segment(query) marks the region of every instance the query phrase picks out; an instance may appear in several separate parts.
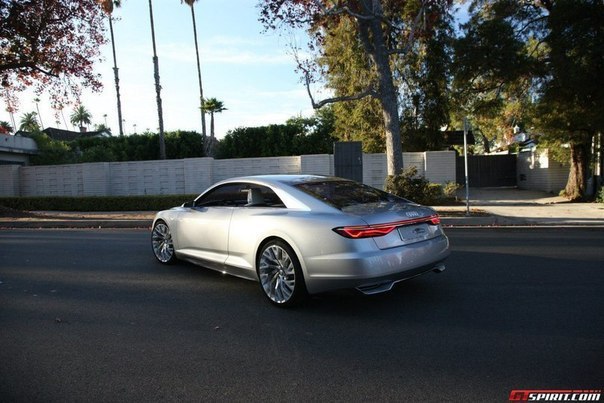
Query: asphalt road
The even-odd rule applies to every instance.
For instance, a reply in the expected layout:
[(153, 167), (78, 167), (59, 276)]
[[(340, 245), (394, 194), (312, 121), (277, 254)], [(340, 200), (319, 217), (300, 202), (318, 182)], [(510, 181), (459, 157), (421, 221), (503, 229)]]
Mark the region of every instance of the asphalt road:
[(399, 285), (391, 292), (370, 298), (346, 291), (320, 295), (294, 311), (275, 308), (266, 302), (256, 283), (225, 276), (184, 263), (169, 267), (156, 263), (151, 253), (146, 230), (0, 230), (0, 401), (326, 401), (507, 401), (511, 389), (602, 389), (604, 385), (604, 229), (542, 229), (449, 229), (453, 251), (444, 274), (430, 274)]

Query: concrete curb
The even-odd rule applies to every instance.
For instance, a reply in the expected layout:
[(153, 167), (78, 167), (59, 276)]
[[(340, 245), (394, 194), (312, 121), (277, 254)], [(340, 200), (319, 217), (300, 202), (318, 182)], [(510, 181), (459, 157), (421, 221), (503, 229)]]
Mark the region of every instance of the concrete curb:
[[(84, 220), (78, 219), (62, 219), (52, 220), (32, 220), (28, 221), (10, 220), (0, 220), (0, 229), (99, 229), (103, 228), (110, 229), (150, 229), (153, 221), (149, 219), (88, 219)], [(466, 227), (485, 228), (542, 227), (583, 227), (604, 228), (604, 224), (596, 223), (587, 223), (571, 219), (553, 222), (536, 219), (516, 218), (493, 215), (484, 215), (486, 216), (462, 217), (441, 217), (443, 227), (448, 228), (462, 228)]]

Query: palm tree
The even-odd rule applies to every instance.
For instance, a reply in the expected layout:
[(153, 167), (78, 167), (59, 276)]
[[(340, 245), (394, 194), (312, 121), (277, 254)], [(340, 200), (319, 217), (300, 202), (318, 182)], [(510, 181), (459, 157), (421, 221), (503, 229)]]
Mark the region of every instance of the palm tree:
[(160, 159), (166, 159), (165, 140), (164, 135), (163, 116), (161, 94), (161, 90), (158, 59), (156, 50), (156, 46), (154, 26), (152, 3), (152, 0), (149, 0), (150, 21), (151, 27), (152, 40), (153, 48), (153, 55), (154, 73), (157, 105), (159, 126), (159, 143)]
[(8, 134), (12, 133), (13, 129), (9, 122), (4, 121), (0, 121), (0, 134)]
[(36, 97), (34, 100), (34, 101), (36, 104), (37, 113), (40, 123), (40, 127), (42, 127), (42, 129), (44, 125), (43, 124), (41, 115), (39, 109), (39, 105), (40, 99)]
[(218, 100), (215, 98), (204, 99), (202, 105), (202, 112), (210, 114), (210, 138), (207, 142), (206, 147), (206, 156), (213, 156), (213, 148), (215, 140), (214, 123), (214, 113), (220, 113), (225, 110), (228, 110), (224, 106), (223, 102)]
[(202, 128), (202, 138), (205, 139), (207, 134), (206, 131), (206, 127), (205, 114), (202, 107), (203, 105), (203, 89), (201, 75), (201, 71), (198, 45), (196, 25), (196, 21), (194, 9), (194, 5), (198, 0), (181, 0), (181, 5), (183, 2), (190, 6), (192, 19), (194, 39), (195, 46), (197, 67), (198, 73), (198, 80), (200, 95), (200, 109)]
[(76, 125), (80, 127), (81, 132), (87, 131), (86, 130), (85, 124), (90, 124), (92, 117), (91, 113), (82, 105), (77, 106), (70, 117), (71, 124)]
[(39, 131), (40, 129), (36, 112), (30, 112), (25, 114), (21, 117), (19, 129), (30, 133)]
[(123, 136), (122, 116), (121, 103), (119, 81), (119, 74), (117, 64), (114, 33), (112, 21), (112, 14), (114, 7), (121, 7), (121, 0), (96, 0), (99, 2), (103, 9), (109, 17), (109, 24), (112, 48), (114, 67), (113, 67), (116, 91), (117, 105), (118, 118), (119, 132), (120, 136)]

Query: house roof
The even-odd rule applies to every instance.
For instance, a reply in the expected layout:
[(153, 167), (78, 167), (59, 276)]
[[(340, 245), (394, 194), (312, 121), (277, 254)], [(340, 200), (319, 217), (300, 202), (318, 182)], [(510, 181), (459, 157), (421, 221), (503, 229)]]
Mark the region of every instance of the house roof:
[(111, 137), (111, 132), (107, 129), (96, 131), (78, 132), (49, 127), (42, 131), (51, 138), (55, 140), (66, 141), (72, 141), (79, 138), (96, 137)]

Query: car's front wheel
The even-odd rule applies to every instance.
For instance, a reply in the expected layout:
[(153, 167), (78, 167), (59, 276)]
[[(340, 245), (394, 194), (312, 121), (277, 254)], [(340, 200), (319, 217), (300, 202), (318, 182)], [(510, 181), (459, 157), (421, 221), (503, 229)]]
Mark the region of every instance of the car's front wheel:
[(154, 225), (152, 232), (152, 249), (155, 256), (161, 263), (168, 264), (175, 262), (175, 255), (171, 232), (168, 226), (164, 221), (158, 220)]
[(291, 307), (301, 302), (307, 295), (306, 289), (300, 263), (295, 253), (288, 244), (280, 240), (271, 240), (263, 246), (258, 256), (257, 263), (257, 271), (261, 287), (264, 293), (273, 304), (284, 307)]

